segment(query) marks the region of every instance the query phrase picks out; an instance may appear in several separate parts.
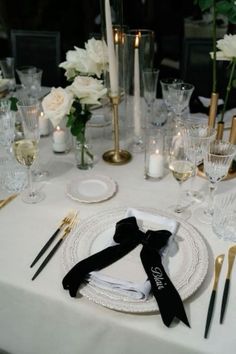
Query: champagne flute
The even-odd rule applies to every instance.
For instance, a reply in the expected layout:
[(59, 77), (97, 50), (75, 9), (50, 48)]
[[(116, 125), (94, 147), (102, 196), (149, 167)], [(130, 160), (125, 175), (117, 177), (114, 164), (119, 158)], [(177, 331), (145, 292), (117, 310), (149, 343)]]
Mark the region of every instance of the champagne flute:
[(150, 68), (145, 68), (143, 72), (144, 95), (144, 97), (147, 107), (147, 120), (148, 124), (150, 123), (153, 125), (157, 125), (155, 121), (154, 123), (153, 116), (153, 107), (156, 97), (156, 91), (159, 74), (159, 70)]
[(185, 220), (191, 216), (191, 211), (181, 204), (182, 192), (182, 187), (183, 183), (193, 176), (194, 171), (195, 167), (193, 163), (189, 158), (184, 149), (182, 137), (180, 133), (179, 135), (173, 138), (172, 143), (169, 154), (169, 170), (172, 172), (173, 176), (177, 181), (179, 185), (179, 191), (177, 200), (176, 205), (168, 207), (174, 212), (182, 216)]
[[(192, 120), (188, 120), (184, 122), (183, 132), (184, 142), (184, 146), (186, 153), (195, 166), (194, 176), (193, 177), (192, 182), (196, 181), (197, 168), (203, 161), (204, 155), (209, 145), (215, 138), (216, 134), (216, 130), (213, 128), (209, 128), (208, 122), (198, 121)], [(193, 183), (191, 189), (187, 191), (187, 195), (193, 200), (198, 202), (202, 202), (204, 198), (203, 193), (198, 190), (194, 189)]]
[(22, 194), (22, 200), (27, 203), (35, 203), (39, 202), (44, 199), (44, 195), (41, 191), (37, 191), (33, 188), (32, 179), (32, 172), (31, 167), (36, 158), (38, 154), (38, 145), (40, 133), (39, 132), (38, 118), (39, 114), (39, 101), (30, 99), (29, 101), (18, 101), (17, 104), (18, 109), (20, 112), (23, 119), (23, 125), (24, 139), (17, 141), (13, 143), (13, 151), (17, 161), (22, 165), (27, 167), (28, 177), (28, 190)]

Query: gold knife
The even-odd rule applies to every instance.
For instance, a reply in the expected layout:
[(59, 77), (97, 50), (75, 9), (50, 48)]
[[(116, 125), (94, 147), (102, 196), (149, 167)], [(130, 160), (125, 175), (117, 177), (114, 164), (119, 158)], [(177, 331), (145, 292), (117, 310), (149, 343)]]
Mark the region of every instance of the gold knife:
[(10, 202), (11, 201), (16, 198), (18, 194), (14, 194), (12, 195), (11, 195), (3, 200), (0, 201), (0, 209)]

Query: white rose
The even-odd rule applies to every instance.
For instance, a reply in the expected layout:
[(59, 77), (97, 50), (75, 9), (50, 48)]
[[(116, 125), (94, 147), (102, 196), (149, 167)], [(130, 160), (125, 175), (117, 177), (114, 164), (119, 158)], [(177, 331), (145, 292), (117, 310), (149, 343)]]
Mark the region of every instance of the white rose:
[(102, 81), (91, 77), (81, 76), (77, 76), (71, 86), (68, 87), (68, 90), (73, 93), (73, 95), (79, 98), (82, 105), (83, 104), (100, 104), (99, 99), (105, 95), (107, 91), (107, 89), (103, 87)]
[(69, 114), (73, 101), (73, 96), (71, 93), (64, 89), (60, 87), (56, 88), (52, 88), (51, 92), (46, 96), (44, 98), (42, 101), (42, 105), (45, 116), (50, 119), (54, 127), (56, 127), (60, 122), (65, 115)]
[(89, 58), (94, 61), (97, 65), (97, 72), (99, 72), (98, 78), (99, 77), (100, 77), (102, 72), (106, 70), (108, 67), (108, 50), (105, 41), (99, 40), (94, 39), (96, 38), (91, 38), (86, 44), (85, 42), (85, 47), (87, 51), (88, 55)]
[(100, 67), (99, 69), (97, 63), (92, 60), (88, 55), (87, 50), (75, 47), (74, 46), (75, 50), (71, 50), (67, 52), (66, 57), (66, 61), (61, 63), (59, 66), (65, 69), (67, 78), (72, 78), (74, 73), (79, 74), (77, 73), (88, 74), (94, 74), (99, 75), (100, 73)]
[(230, 34), (228, 35), (226, 34), (223, 39), (218, 40), (217, 43), (217, 48), (220, 50), (217, 54), (218, 59), (225, 58), (221, 60), (227, 59), (225, 60), (232, 60), (232, 58), (236, 58), (236, 35), (232, 35)]

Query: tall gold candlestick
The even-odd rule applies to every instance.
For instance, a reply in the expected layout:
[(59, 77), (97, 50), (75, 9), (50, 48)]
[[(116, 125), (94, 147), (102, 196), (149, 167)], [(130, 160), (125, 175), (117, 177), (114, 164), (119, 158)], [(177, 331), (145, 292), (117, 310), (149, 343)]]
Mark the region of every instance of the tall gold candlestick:
[(120, 100), (120, 96), (116, 96), (110, 95), (109, 97), (112, 105), (113, 119), (114, 140), (114, 149), (108, 151), (103, 154), (103, 159), (108, 163), (112, 164), (121, 165), (127, 163), (131, 160), (132, 156), (129, 152), (125, 150), (121, 150), (119, 146), (119, 128), (118, 111), (118, 107)]
[(219, 94), (213, 92), (211, 95), (210, 108), (208, 122), (208, 124), (210, 128), (214, 128), (215, 126), (215, 122), (217, 111), (218, 102)]
[(232, 121), (230, 134), (229, 141), (230, 143), (236, 145), (236, 114), (234, 117), (233, 115)]

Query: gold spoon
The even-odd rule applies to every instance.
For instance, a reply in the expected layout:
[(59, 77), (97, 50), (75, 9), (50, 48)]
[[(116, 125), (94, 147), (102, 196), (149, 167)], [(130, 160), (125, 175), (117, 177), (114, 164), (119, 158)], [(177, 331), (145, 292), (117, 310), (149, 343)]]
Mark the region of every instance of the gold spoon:
[(0, 200), (0, 209), (5, 206), (5, 205), (11, 201), (15, 198), (16, 198), (18, 194), (15, 194), (11, 195), (8, 197), (2, 200)]
[(224, 255), (220, 255), (216, 257), (215, 264), (215, 275), (213, 287), (209, 304), (207, 316), (206, 325), (205, 329), (204, 338), (207, 338), (208, 331), (210, 326), (212, 315), (214, 307), (216, 293), (219, 277), (221, 270), (224, 258)]
[(236, 245), (231, 247), (230, 246), (228, 253), (228, 269), (226, 278), (225, 283), (222, 301), (221, 308), (220, 320), (220, 324), (224, 323), (223, 322), (225, 312), (228, 296), (230, 283), (230, 279), (233, 265), (236, 253)]

